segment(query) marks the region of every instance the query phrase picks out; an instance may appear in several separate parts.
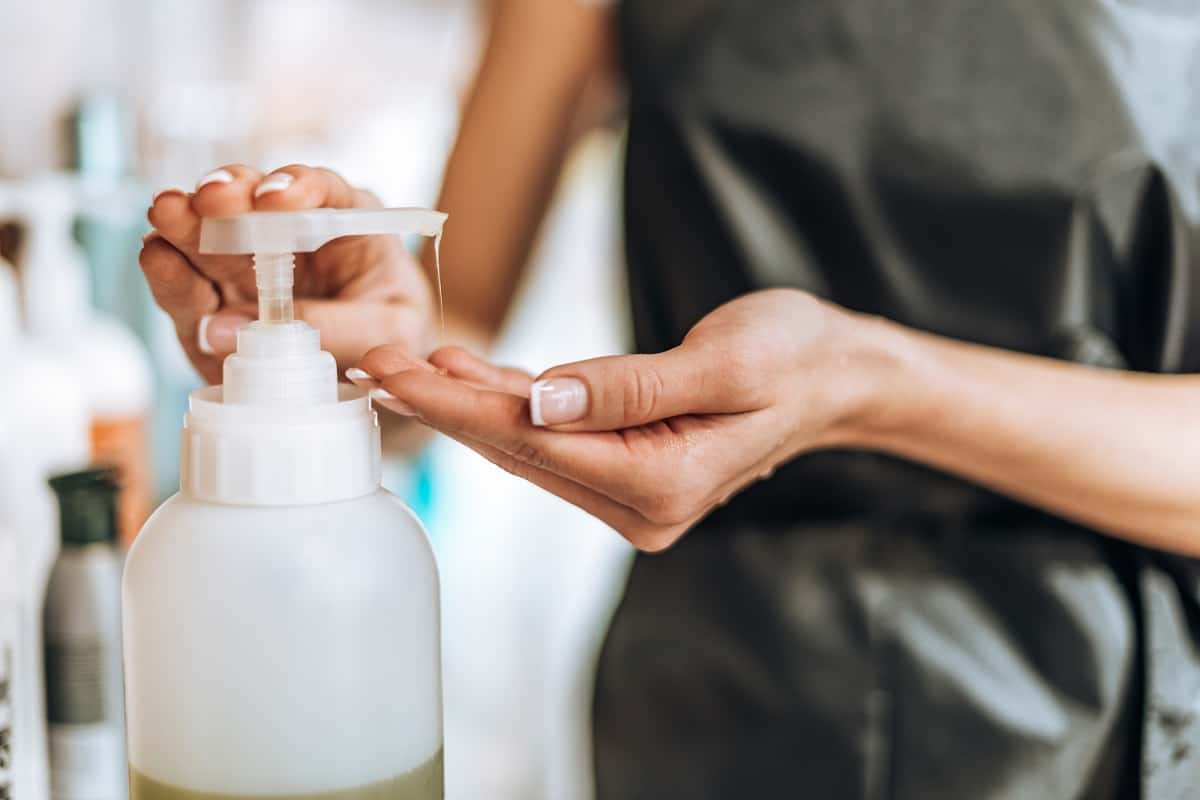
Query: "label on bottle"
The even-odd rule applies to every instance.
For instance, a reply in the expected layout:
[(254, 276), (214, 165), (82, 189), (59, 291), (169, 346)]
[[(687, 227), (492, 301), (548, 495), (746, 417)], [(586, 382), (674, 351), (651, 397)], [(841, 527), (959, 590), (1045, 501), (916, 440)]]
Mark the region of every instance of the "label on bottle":
[(47, 702), (47, 718), (50, 723), (79, 725), (104, 722), (105, 716), (104, 693), (104, 645), (98, 641), (81, 640), (73, 641), (45, 642), (45, 661)]
[(113, 466), (117, 471), (120, 488), (117, 500), (117, 514), (119, 542), (123, 549), (128, 549), (149, 514), (152, 500), (152, 477), (146, 418), (140, 417), (98, 417), (93, 420), (90, 429), (92, 462)]
[(46, 642), (45, 656), (47, 703), (52, 795), (57, 800), (106, 800), (116, 797), (120, 787), (124, 762), (122, 732), (119, 721), (106, 718), (105, 689), (105, 647), (99, 640)]
[(72, 725), (50, 724), (49, 729), (49, 744), (51, 793), (55, 800), (118, 800), (124, 789), (124, 775), (123, 732), (117, 723), (93, 725)]
[(0, 607), (0, 800), (11, 800), (15, 797), (13, 786), (15, 765), (13, 752), (15, 733), (15, 696), (17, 691), (14, 674), (15, 658), (15, 643), (17, 632), (16, 615), (8, 613), (6, 609)]

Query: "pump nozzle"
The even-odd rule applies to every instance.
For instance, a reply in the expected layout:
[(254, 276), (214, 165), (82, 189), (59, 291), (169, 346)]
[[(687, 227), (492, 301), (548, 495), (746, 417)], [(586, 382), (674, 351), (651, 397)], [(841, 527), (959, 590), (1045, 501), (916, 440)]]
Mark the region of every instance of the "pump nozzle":
[(205, 219), (202, 223), (199, 250), (203, 254), (253, 254), (259, 298), (259, 319), (265, 323), (285, 323), (293, 321), (293, 302), (292, 298), (294, 253), (314, 251), (333, 239), (351, 235), (405, 235), (440, 236), (447, 214), (423, 208), (393, 208), (389, 209), (319, 209), (290, 212), (253, 212), (235, 216)]
[(235, 216), (203, 219), (198, 252), (205, 254), (253, 254), (259, 300), (259, 321), (238, 330), (238, 350), (224, 364), (224, 402), (254, 404), (331, 402), (337, 399), (336, 372), (332, 358), (320, 351), (318, 332), (293, 318), (294, 253), (314, 251), (333, 239), (353, 235), (416, 235), (439, 237), (447, 214), (422, 208), (397, 208), (389, 209), (322, 209), (288, 212), (252, 212)]

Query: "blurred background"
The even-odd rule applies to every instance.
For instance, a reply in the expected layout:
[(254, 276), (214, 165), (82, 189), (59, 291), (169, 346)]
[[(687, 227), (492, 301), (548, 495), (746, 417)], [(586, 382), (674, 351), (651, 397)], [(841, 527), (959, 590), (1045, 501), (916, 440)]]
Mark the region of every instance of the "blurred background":
[[(11, 457), (28, 414), (75, 413), (35, 394), (75, 392), (85, 400), (86, 441), (59, 425), (62, 441), (45, 444), (47, 469), (86, 446), (90, 458), (120, 461), (133, 480), (120, 497), (122, 536), (127, 540), (140, 518), (177, 488), (179, 431), (189, 392), (199, 385), (166, 317), (153, 305), (136, 262), (151, 196), (159, 187), (190, 187), (213, 166), (236, 161), (269, 168), (295, 162), (327, 165), (379, 195), (386, 205), (432, 205), (480, 44), (481, 4), (467, 0), (49, 0), (34, 4), (0, 0), (0, 255), (14, 265), (16, 303), (0, 299), (0, 439)], [(419, 511), (438, 550), (443, 590), (447, 792), (453, 798), (589, 798), (591, 666), (632, 556), (620, 538), (585, 515), (488, 465), (450, 442), (436, 441), (419, 454), (389, 461), (386, 484)], [(618, 130), (590, 134), (573, 150), (525, 284), (496, 351), (497, 360), (537, 371), (550, 364), (625, 349), (628, 335), (616, 219)], [(0, 487), (0, 525), (18, 523), (44, 485), (22, 490)], [(53, 381), (29, 365), (60, 365)]]

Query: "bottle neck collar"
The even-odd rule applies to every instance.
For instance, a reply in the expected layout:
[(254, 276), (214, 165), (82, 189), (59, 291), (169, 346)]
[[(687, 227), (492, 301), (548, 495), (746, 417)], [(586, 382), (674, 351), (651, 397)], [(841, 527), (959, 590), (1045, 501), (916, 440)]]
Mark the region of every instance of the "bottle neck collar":
[(224, 390), (221, 385), (193, 391), (184, 424), (181, 457), (181, 492), (196, 499), (221, 504), (255, 506), (310, 505), (342, 501), (372, 493), (380, 487), (382, 455), (378, 419), (364, 390), (339, 384), (337, 401), (313, 405), (273, 406), (222, 402)]

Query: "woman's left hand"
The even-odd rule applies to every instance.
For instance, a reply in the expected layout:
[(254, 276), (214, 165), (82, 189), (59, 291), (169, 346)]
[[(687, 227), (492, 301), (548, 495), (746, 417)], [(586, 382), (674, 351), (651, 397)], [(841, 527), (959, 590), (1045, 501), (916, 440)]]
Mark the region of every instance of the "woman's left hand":
[(518, 371), (496, 367), (454, 347), (435, 352), (428, 362), (417, 362), (394, 345), (376, 348), (362, 359), (356, 383), (391, 393), (377, 402), (398, 412), (412, 414), (509, 471), (573, 503), (606, 522), (642, 550), (657, 551), (668, 547), (715, 507), (801, 452), (851, 442), (855, 425), (879, 394), (873, 322), (793, 289), (755, 292), (722, 306), (700, 321), (677, 348), (660, 354), (599, 358), (556, 367), (534, 379)]

